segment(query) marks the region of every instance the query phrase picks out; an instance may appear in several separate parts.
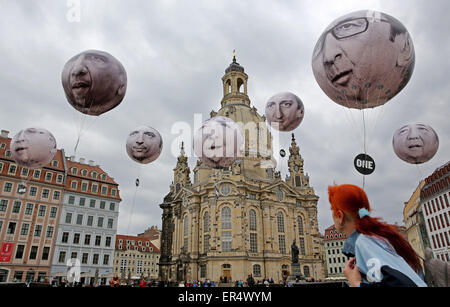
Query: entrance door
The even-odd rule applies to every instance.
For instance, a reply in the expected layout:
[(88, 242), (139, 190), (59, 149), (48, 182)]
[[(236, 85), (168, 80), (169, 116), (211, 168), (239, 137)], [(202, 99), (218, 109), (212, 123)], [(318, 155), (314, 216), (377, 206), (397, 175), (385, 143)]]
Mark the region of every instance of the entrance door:
[(223, 273), (222, 275), (224, 279), (224, 283), (228, 283), (231, 282), (231, 270), (229, 269), (223, 269)]
[(7, 282), (8, 280), (8, 275), (9, 271), (4, 269), (0, 269), (0, 282)]

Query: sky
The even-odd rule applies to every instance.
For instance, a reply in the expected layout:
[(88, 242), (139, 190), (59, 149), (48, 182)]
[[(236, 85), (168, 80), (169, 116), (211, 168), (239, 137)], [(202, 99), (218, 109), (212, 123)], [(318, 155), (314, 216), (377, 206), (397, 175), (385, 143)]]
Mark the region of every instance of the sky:
[[(200, 1), (168, 0), (160, 1), (78, 0), (58, 1), (0, 0), (0, 94), (0, 129), (8, 130), (10, 138), (24, 128), (43, 127), (55, 136), (59, 148), (64, 148), (66, 155), (94, 161), (118, 182), (121, 198), (118, 234), (138, 234), (154, 224), (160, 228), (162, 211), (159, 207), (171, 184), (181, 137), (176, 125), (194, 126), (194, 114), (200, 114), (206, 120), (212, 110), (218, 111), (223, 94), (221, 79), (232, 60), (233, 50), (248, 76), (248, 93), (252, 104), (262, 116), (268, 98), (277, 92), (290, 91), (300, 97), (305, 107), (305, 117), (294, 133), (312, 186), (319, 197), (318, 206), (319, 230), (323, 233), (332, 223), (326, 188), (334, 183), (363, 185), (363, 177), (353, 166), (354, 157), (363, 152), (362, 112), (349, 110), (334, 103), (321, 90), (314, 78), (311, 66), (311, 56), (317, 40), (325, 28), (335, 19), (350, 12), (366, 9), (381, 11), (398, 19), (406, 26), (413, 40), (416, 58), (414, 72), (408, 85), (386, 105), (365, 112), (367, 153), (376, 161), (376, 171), (364, 179), (364, 185), (373, 209), (373, 216), (381, 217), (390, 223), (403, 223), (403, 208), (420, 181), (449, 160), (450, 123), (448, 119), (450, 84), (447, 74), (450, 69), (450, 20), (447, 16), (450, 6), (448, 0), (358, 1), (302, 1), (234, 0)], [(67, 102), (61, 83), (61, 73), (66, 61), (78, 53), (91, 49), (106, 51), (118, 59), (126, 69), (128, 81), (125, 98), (118, 107), (97, 117), (82, 115)], [(434, 158), (421, 165), (408, 164), (397, 158), (392, 147), (392, 137), (395, 130), (406, 124), (421, 122), (429, 125), (439, 134), (440, 146)], [(125, 145), (129, 132), (142, 124), (158, 129), (164, 140), (163, 152), (156, 161), (146, 165), (137, 164), (127, 156)], [(290, 132), (281, 135), (280, 146), (288, 152)], [(284, 178), (287, 169), (287, 157), (278, 164)], [(188, 160), (192, 170), (195, 165), (196, 158), (192, 156)], [(135, 187), (135, 178), (140, 178), (140, 187)], [(79, 135), (80, 141), (75, 153), (75, 145)]]

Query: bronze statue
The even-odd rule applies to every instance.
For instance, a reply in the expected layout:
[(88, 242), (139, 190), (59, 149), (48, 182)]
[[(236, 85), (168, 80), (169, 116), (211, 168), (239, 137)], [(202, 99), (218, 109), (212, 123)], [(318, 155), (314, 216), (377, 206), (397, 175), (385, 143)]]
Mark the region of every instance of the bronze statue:
[(299, 248), (296, 245), (296, 240), (294, 240), (292, 245), (291, 246), (292, 262), (293, 263), (298, 263)]
[(70, 59), (65, 65), (62, 74), (62, 83), (65, 93), (67, 99), (72, 106), (79, 111), (85, 114), (97, 116), (114, 108), (121, 103), (125, 95), (127, 84), (127, 77), (125, 69), (120, 62), (108, 53), (96, 50), (88, 50), (77, 55)]

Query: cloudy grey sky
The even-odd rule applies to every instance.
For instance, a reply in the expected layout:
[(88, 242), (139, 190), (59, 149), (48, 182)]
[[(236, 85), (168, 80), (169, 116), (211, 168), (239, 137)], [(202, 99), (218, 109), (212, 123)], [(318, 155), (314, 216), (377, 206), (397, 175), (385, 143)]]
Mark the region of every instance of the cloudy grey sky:
[[(314, 78), (311, 67), (311, 57), (314, 45), (322, 32), (334, 19), (353, 11), (364, 9), (379, 10), (397, 18), (407, 27), (413, 39), (416, 55), (415, 71), (407, 87), (383, 107), (366, 112), (368, 119), (367, 152), (375, 159), (376, 173), (366, 177), (365, 186), (376, 215), (390, 222), (402, 222), (403, 203), (407, 201), (420, 180), (448, 161), (450, 149), (450, 124), (448, 120), (450, 53), (450, 20), (447, 16), (450, 6), (447, 0), (363, 1), (240, 1), (156, 0), (150, 1), (80, 0), (80, 21), (70, 22), (67, 17), (71, 1), (0, 0), (0, 93), (0, 129), (9, 130), (11, 137), (23, 128), (37, 126), (51, 131), (68, 156), (73, 154), (83, 116), (68, 104), (61, 85), (61, 72), (66, 60), (88, 48), (107, 51), (121, 61), (127, 71), (128, 87), (124, 101), (115, 109), (98, 117), (86, 117), (76, 156), (91, 159), (102, 166), (119, 184), (122, 201), (120, 209), (118, 233), (137, 234), (152, 225), (161, 226), (161, 210), (158, 206), (168, 192), (176, 162), (171, 150), (178, 147), (179, 134), (171, 131), (175, 122), (194, 123), (194, 113), (201, 113), (206, 120), (211, 110), (219, 110), (222, 94), (221, 78), (232, 59), (232, 50), (236, 49), (237, 59), (249, 76), (248, 91), (252, 103), (262, 115), (267, 98), (278, 92), (290, 91), (298, 95), (305, 105), (305, 117), (301, 125), (294, 131), (305, 163), (304, 167), (318, 196), (319, 226), (321, 232), (332, 224), (327, 197), (327, 186), (335, 182), (362, 185), (362, 177), (353, 167), (353, 158), (363, 151), (361, 111), (352, 112), (334, 103), (321, 91)], [(422, 122), (431, 125), (440, 137), (439, 151), (432, 160), (419, 166), (408, 164), (397, 158), (391, 145), (393, 131), (406, 123)], [(164, 139), (164, 148), (159, 160), (142, 167), (127, 157), (125, 141), (131, 129), (146, 124), (159, 130)], [(286, 150), (290, 142), (290, 134), (284, 134), (280, 143)], [(134, 182), (139, 176), (141, 184), (136, 193), (133, 211)], [(189, 158), (190, 166), (195, 166), (195, 158)], [(288, 166), (280, 165), (281, 171), (285, 173)]]

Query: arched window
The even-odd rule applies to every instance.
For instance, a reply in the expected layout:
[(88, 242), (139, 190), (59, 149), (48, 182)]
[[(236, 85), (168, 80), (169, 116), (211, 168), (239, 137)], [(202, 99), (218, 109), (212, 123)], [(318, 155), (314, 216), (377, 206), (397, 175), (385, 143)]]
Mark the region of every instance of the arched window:
[(254, 266), (253, 264), (253, 273), (254, 277), (260, 277), (261, 275), (261, 266), (259, 264), (255, 264)]
[(83, 169), (81, 173), (82, 173), (82, 176), (87, 176), (88, 171), (85, 169)]
[(251, 209), (249, 212), (249, 222), (250, 230), (257, 231), (257, 221), (256, 214), (255, 210)]
[(310, 277), (310, 270), (308, 266), (304, 266), (304, 276), (306, 277)]
[(237, 90), (238, 88), (237, 92), (242, 93), (245, 91), (240, 89), (243, 87), (241, 86), (244, 85), (244, 81), (242, 79), (238, 78), (237, 83)]
[(299, 235), (304, 235), (303, 225), (303, 221), (301, 216), (298, 216), (298, 223)]
[(282, 212), (278, 212), (277, 214), (277, 218), (278, 232), (284, 233), (284, 217)]
[(231, 209), (228, 207), (224, 207), (221, 212), (222, 225), (222, 229), (231, 229)]
[(226, 94), (232, 93), (231, 92), (231, 81), (229, 78), (226, 82)]
[(187, 215), (184, 220), (184, 236), (187, 236), (188, 234), (188, 229), (189, 223)]
[(210, 231), (210, 216), (208, 210), (204, 215), (204, 231), (205, 233)]

